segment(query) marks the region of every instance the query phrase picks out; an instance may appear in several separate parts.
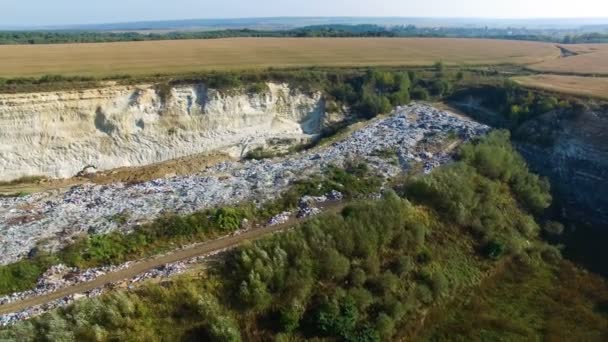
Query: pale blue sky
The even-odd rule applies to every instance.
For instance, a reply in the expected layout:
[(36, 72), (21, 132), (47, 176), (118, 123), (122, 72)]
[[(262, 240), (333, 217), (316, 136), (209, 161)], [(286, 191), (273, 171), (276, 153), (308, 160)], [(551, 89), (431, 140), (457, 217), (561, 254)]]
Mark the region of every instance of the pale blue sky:
[(534, 18), (543, 17), (608, 17), (608, 0), (161, 0), (0, 0), (0, 26), (57, 25), (174, 19), (201, 18), (269, 17), (276, 16), (357, 16), (450, 17)]

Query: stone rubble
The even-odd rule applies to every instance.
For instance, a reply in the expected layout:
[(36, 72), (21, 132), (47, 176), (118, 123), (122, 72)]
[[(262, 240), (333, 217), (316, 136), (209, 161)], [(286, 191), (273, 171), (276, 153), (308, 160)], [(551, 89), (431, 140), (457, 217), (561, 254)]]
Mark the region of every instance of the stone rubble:
[[(464, 140), (487, 132), (489, 127), (424, 104), (413, 104), (405, 107), (398, 107), (390, 117), (375, 121), (344, 139), (324, 148), (297, 153), (280, 159), (234, 162), (225, 162), (194, 175), (161, 179), (133, 185), (119, 183), (107, 185), (87, 184), (73, 187), (65, 192), (51, 191), (15, 198), (0, 198), (0, 253), (3, 257), (0, 265), (16, 262), (38, 247), (50, 250), (56, 250), (71, 242), (74, 238), (83, 234), (104, 234), (114, 231), (129, 232), (138, 226), (169, 212), (184, 214), (212, 207), (235, 204), (246, 201), (255, 201), (259, 203), (275, 198), (294, 181), (316, 173), (330, 165), (342, 166), (347, 160), (358, 159), (363, 160), (385, 176), (394, 176), (414, 163), (423, 162), (425, 173), (450, 159), (449, 155), (427, 153), (424, 148), (426, 142), (440, 141), (452, 133)], [(395, 150), (399, 163), (377, 156), (378, 151)]]

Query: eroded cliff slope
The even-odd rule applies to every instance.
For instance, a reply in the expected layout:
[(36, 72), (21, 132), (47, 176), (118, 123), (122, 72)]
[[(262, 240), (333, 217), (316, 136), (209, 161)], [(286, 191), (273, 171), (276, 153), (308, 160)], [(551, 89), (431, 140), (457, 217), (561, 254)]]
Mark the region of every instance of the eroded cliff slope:
[(608, 108), (597, 107), (570, 111), (557, 111), (548, 113), (526, 123), (516, 133), (519, 149), (534, 169), (540, 173), (549, 177), (563, 215), (568, 219), (598, 227), (606, 227), (608, 223), (608, 200), (605, 194), (608, 193)]
[(152, 85), (116, 86), (90, 90), (23, 94), (0, 94), (0, 180), (5, 181), (27, 176), (71, 177), (90, 164), (99, 170), (127, 166), (140, 166), (193, 154), (215, 150), (223, 151), (237, 157), (254, 147), (262, 146), (273, 140), (279, 139), (297, 141), (305, 139), (319, 132), (325, 120), (325, 104), (320, 92), (308, 94), (295, 90), (284, 84), (267, 84), (267, 90), (259, 93), (249, 93), (243, 90), (216, 91), (201, 83), (171, 87), (161, 87)]

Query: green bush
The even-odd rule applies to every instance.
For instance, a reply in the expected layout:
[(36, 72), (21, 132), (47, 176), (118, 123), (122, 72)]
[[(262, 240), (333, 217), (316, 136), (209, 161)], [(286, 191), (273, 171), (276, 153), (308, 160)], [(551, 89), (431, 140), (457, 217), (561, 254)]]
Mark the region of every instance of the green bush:
[(232, 231), (236, 230), (240, 228), (241, 223), (245, 217), (243, 213), (234, 208), (223, 207), (215, 212), (214, 219), (215, 222), (221, 230), (226, 231)]
[(417, 100), (425, 101), (429, 99), (430, 95), (427, 89), (420, 87), (415, 87), (411, 90), (410, 94), (412, 99)]

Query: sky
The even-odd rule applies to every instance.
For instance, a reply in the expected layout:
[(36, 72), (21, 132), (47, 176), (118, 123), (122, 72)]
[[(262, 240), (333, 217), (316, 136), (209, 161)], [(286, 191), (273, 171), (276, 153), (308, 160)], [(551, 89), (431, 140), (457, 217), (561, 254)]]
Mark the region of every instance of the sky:
[(165, 1), (137, 0), (0, 0), (0, 26), (36, 26), (105, 23), (157, 20), (215, 18), (265, 17), (284, 16), (386, 16), (413, 17), (466, 17), (521, 18), (608, 17), (608, 0), (171, 0)]

